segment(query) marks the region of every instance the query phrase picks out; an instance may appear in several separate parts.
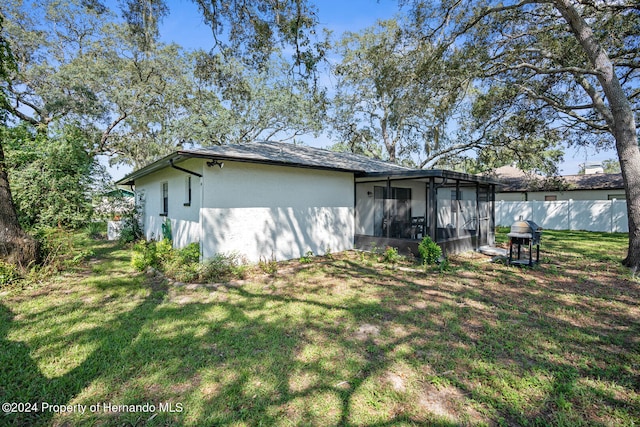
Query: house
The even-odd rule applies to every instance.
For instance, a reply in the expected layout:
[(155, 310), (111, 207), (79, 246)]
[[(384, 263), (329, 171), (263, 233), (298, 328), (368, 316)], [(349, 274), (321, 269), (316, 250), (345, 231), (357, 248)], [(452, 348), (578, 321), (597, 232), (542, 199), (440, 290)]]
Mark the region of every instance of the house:
[(446, 250), (474, 249), (493, 242), (495, 181), (488, 178), (437, 170), (415, 170), (358, 155), (283, 143), (258, 142), (242, 145), (232, 145), (177, 151), (125, 177), (116, 184), (134, 187), (142, 218), (145, 235), (149, 240), (163, 236), (163, 224), (169, 225), (175, 247), (181, 247), (191, 242), (200, 242), (203, 259), (219, 253), (237, 252), (254, 262), (263, 259), (285, 260), (299, 257), (310, 251), (316, 254), (360, 248), (392, 246), (414, 251), (423, 236), (429, 235)]
[(509, 166), (497, 168), (493, 175), (502, 181), (503, 185), (499, 187), (495, 197), (497, 201), (549, 201), (572, 200), (626, 200), (624, 182), (620, 173), (612, 174), (599, 173), (597, 172), (579, 175), (568, 175), (552, 177), (544, 177), (537, 175), (527, 174), (516, 168)]

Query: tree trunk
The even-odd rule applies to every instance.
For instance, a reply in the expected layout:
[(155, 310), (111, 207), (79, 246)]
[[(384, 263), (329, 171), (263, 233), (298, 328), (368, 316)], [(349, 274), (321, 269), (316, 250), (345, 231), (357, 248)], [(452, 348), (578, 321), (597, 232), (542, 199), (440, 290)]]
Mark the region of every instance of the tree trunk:
[(24, 232), (19, 224), (9, 185), (8, 176), (5, 163), (4, 154), (1, 141), (0, 142), (0, 259), (25, 267), (34, 262), (39, 262), (39, 244), (35, 239)]
[(572, 31), (585, 51), (592, 65), (598, 72), (598, 79), (609, 105), (609, 114), (604, 114), (609, 128), (615, 139), (626, 194), (629, 231), (629, 243), (627, 256), (622, 263), (636, 272), (640, 267), (640, 151), (638, 143), (634, 113), (630, 103), (615, 72), (613, 64), (607, 53), (598, 42), (591, 29), (570, 0), (554, 0), (556, 7), (570, 26)]

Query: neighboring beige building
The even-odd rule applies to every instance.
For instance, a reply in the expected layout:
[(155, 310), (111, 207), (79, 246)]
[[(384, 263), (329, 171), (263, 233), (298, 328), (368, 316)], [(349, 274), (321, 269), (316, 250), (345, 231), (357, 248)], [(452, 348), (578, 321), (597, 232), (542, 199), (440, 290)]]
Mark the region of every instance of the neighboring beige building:
[(613, 174), (596, 173), (580, 175), (569, 175), (553, 177), (544, 177), (537, 175), (529, 175), (518, 169), (511, 166), (506, 166), (497, 169), (493, 175), (505, 184), (498, 187), (496, 193), (496, 201), (549, 201), (572, 200), (626, 200), (623, 180), (621, 173)]

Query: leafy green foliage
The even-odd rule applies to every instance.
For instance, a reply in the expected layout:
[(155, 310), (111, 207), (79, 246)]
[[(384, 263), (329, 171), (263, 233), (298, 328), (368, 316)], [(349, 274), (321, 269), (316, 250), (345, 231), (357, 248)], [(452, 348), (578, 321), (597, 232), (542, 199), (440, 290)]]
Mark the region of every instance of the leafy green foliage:
[(149, 267), (158, 268), (159, 264), (156, 247), (157, 243), (154, 241), (148, 241), (144, 240), (134, 244), (131, 262), (133, 267), (140, 271), (142, 271)]
[(0, 134), (4, 140), (5, 146), (6, 163), (9, 171), (12, 194), (21, 225), (26, 228), (60, 226), (74, 228), (82, 227), (88, 223), (92, 214), (92, 182), (94, 174), (100, 170), (94, 159), (87, 152), (87, 137), (75, 127), (65, 127), (54, 137), (49, 137), (25, 125), (15, 128), (0, 128)]
[(0, 260), (0, 288), (4, 287), (3, 286), (11, 284), (19, 280), (21, 277), (20, 271), (16, 265), (7, 263)]
[(272, 258), (268, 259), (261, 257), (258, 263), (259, 269), (265, 273), (273, 277), (277, 276), (278, 268), (278, 263), (273, 255)]
[(311, 250), (309, 250), (301, 257), (300, 257), (299, 261), (302, 263), (309, 263), (313, 262), (314, 254)]
[(104, 222), (100, 222), (92, 221), (87, 224), (84, 228), (84, 230), (89, 237), (93, 239), (102, 239), (106, 237), (106, 225)]
[(319, 133), (322, 129), (326, 103), (323, 93), (305, 81), (297, 80), (289, 73), (290, 65), (278, 55), (258, 69), (244, 65), (239, 61), (197, 50), (190, 57), (189, 69), (193, 68), (194, 78), (192, 84), (198, 88), (194, 92), (194, 97), (185, 108), (190, 112), (180, 120), (182, 128), (190, 130), (189, 138), (216, 144), (246, 143), (261, 140), (291, 140), (302, 135)]
[(195, 242), (179, 249), (172, 247), (172, 242), (166, 238), (160, 241), (140, 241), (134, 245), (131, 260), (132, 266), (138, 270), (143, 271), (150, 267), (158, 270), (168, 277), (183, 282), (194, 282), (198, 283), (209, 282), (225, 282), (235, 278), (245, 278), (248, 268), (242, 257), (238, 253), (222, 254), (217, 254), (213, 257), (200, 262), (200, 248), (199, 243)]
[(398, 252), (397, 248), (392, 247), (388, 246), (385, 250), (382, 258), (385, 263), (394, 264), (398, 262), (398, 261), (401, 257)]
[(333, 132), (341, 142), (333, 148), (346, 150), (409, 165), (425, 166), (451, 145), (446, 128), (465, 92), (465, 77), (456, 70), (458, 66), (455, 58), (450, 61), (439, 56), (434, 44), (413, 41), (396, 20), (385, 20), (359, 33), (347, 33), (338, 44), (337, 50), (343, 56), (335, 71), (338, 82), (331, 118)]
[[(16, 67), (15, 59), (11, 51), (9, 43), (4, 32), (4, 17), (0, 12), (0, 81), (6, 81), (12, 71), (15, 71)], [(4, 124), (6, 117), (6, 111), (9, 106), (7, 102), (7, 95), (5, 91), (4, 83), (0, 88), (0, 124)], [(0, 153), (2, 147), (0, 142)]]
[(207, 282), (225, 282), (237, 278), (244, 278), (249, 270), (238, 253), (230, 253), (228, 254), (217, 254), (213, 257), (208, 259), (203, 262), (199, 278), (200, 281)]
[(317, 9), (311, 2), (298, 0), (268, 1), (263, 0), (239, 3), (220, 0), (194, 0), (198, 5), (206, 23), (211, 27), (224, 55), (233, 55), (240, 58), (252, 68), (261, 68), (281, 46), (291, 46), (295, 52), (295, 66), (304, 75), (313, 74), (317, 64), (325, 55), (328, 45), (327, 40), (318, 40), (314, 28), (317, 23)]
[(419, 244), (418, 249), (422, 259), (423, 265), (430, 265), (435, 264), (439, 260), (442, 255), (442, 250), (429, 236), (425, 236)]

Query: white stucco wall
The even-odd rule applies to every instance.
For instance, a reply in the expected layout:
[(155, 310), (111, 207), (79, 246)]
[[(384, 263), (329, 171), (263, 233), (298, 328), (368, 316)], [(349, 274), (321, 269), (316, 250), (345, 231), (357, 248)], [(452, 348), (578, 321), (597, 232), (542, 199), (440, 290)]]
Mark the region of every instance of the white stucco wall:
[(203, 207), (201, 211), (203, 242), (203, 257), (207, 258), (219, 253), (238, 252), (252, 262), (274, 258), (278, 260), (297, 258), (310, 251), (317, 255), (325, 253), (327, 249), (336, 252), (353, 248), (354, 228), (354, 189), (353, 174), (348, 173), (225, 161), (223, 169), (216, 166), (204, 168)]
[[(201, 204), (202, 178), (168, 167), (164, 169), (136, 180), (136, 187), (137, 201), (142, 194), (143, 201), (139, 206), (142, 210), (142, 218), (144, 231), (146, 239), (162, 240), (162, 224), (168, 219), (171, 223), (173, 242), (175, 247), (183, 247), (192, 242), (201, 242), (200, 212)], [(181, 167), (202, 174), (203, 166), (203, 161), (198, 159), (192, 159), (176, 164)], [(168, 183), (169, 208), (166, 216), (161, 216), (162, 206), (161, 190), (163, 181)], [(185, 206), (186, 198), (186, 178), (191, 177), (192, 198), (190, 206)]]

